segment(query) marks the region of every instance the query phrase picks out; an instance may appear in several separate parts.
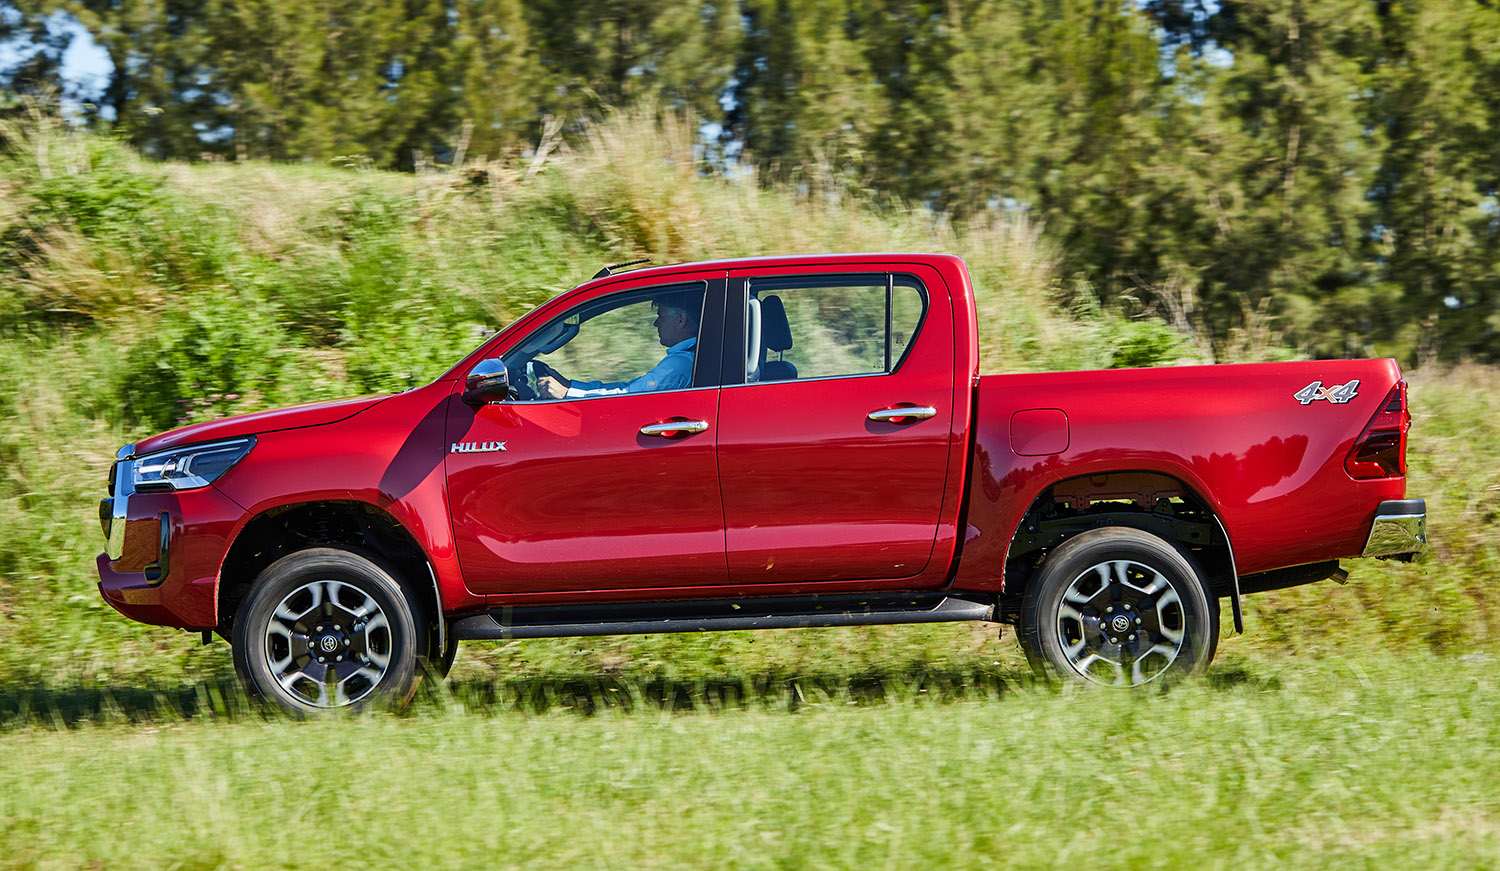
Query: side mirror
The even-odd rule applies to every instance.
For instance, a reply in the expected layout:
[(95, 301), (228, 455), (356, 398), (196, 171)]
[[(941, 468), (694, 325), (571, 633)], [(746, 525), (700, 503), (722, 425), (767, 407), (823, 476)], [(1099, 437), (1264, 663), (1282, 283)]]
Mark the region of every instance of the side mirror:
[(503, 401), (511, 398), (511, 390), (507, 368), (504, 362), (496, 357), (480, 361), (465, 378), (465, 384), (461, 397), (466, 404), (479, 405)]

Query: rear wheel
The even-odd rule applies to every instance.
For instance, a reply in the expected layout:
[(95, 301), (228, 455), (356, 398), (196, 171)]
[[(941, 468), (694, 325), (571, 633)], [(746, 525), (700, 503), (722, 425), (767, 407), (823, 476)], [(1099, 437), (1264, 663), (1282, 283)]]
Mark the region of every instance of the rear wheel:
[(1040, 672), (1091, 683), (1130, 687), (1169, 680), (1175, 676), (1203, 673), (1214, 656), (1218, 640), (1218, 601), (1208, 591), (1201, 573), (1189, 557), (1167, 541), (1141, 530), (1115, 527), (1085, 532), (1063, 543), (1047, 557), (1025, 593), (1020, 638), (1031, 664)]
[(417, 651), (427, 650), (425, 623), (416, 619), (413, 605), (390, 572), (362, 554), (334, 548), (313, 548), (288, 555), (269, 566), (257, 577), (233, 624), (234, 663), (249, 692), (299, 714), (362, 707), (375, 703), (406, 704), (414, 693), (417, 680)]

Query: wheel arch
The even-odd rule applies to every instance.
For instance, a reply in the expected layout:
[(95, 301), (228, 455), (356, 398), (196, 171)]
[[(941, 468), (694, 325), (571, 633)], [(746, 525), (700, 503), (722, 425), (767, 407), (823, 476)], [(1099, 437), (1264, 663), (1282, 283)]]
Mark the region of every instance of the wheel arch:
[(358, 500), (316, 500), (276, 506), (256, 515), (240, 528), (226, 554), (220, 569), (217, 596), (220, 634), (228, 638), (234, 617), (258, 574), (277, 560), (292, 553), (314, 547), (340, 547), (376, 557), (395, 570), (395, 578), (425, 615), (438, 645), (436, 650), (445, 650), (447, 626), (443, 614), (441, 593), (432, 561), (415, 538), (393, 515), (373, 504)]
[(1149, 469), (1123, 469), (1083, 474), (1057, 480), (1041, 488), (1032, 499), (1009, 542), (1005, 559), (1005, 591), (1001, 602), (1018, 606), (1028, 583), (1046, 554), (1083, 531), (1112, 526), (1136, 528), (1159, 536), (1189, 553), (1205, 573), (1209, 593), (1219, 598), (1230, 598), (1236, 632), (1244, 632), (1238, 576), (1230, 534), (1216, 506), (1188, 481), (1176, 475)]

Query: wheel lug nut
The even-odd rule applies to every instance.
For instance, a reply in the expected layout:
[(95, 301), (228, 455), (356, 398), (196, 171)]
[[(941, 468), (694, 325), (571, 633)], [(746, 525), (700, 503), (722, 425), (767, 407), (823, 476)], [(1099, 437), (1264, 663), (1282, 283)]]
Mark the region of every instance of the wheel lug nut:
[(1106, 613), (1113, 613), (1113, 606), (1108, 606), (1105, 610)]
[(1110, 639), (1111, 643), (1115, 644), (1119, 644), (1119, 639), (1116, 637), (1111, 637)]
[(1124, 604), (1122, 608), (1126, 611), (1130, 611), (1132, 607), (1128, 604)]
[(1141, 625), (1142, 622), (1140, 618), (1136, 617), (1134, 621), (1136, 625)]

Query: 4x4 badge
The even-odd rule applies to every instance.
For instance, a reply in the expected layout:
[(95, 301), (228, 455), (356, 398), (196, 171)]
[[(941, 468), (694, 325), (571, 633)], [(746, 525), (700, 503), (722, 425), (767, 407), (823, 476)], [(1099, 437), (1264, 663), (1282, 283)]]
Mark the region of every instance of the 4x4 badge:
[(1333, 404), (1344, 404), (1357, 396), (1357, 389), (1360, 383), (1357, 378), (1344, 384), (1335, 385), (1325, 388), (1320, 380), (1311, 383), (1293, 395), (1304, 407), (1317, 400), (1326, 400)]
[(466, 453), (506, 451), (506, 441), (489, 441), (487, 442), (461, 442), (452, 444), (450, 453)]

